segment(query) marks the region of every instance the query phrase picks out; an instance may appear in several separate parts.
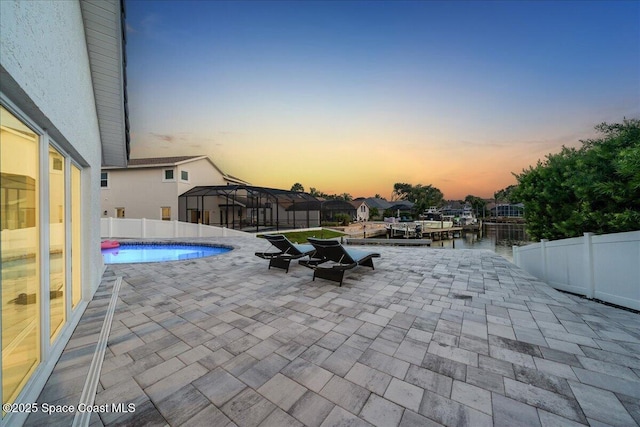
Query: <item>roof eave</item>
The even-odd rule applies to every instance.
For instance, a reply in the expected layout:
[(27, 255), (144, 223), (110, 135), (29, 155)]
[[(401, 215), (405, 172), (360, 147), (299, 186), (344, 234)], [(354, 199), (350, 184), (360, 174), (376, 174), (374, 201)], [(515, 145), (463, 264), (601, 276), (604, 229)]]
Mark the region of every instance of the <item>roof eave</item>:
[[(92, 2), (84, 1), (80, 2), (93, 85), (95, 102), (102, 150), (102, 166), (126, 167), (129, 159), (130, 149), (130, 140), (126, 83), (126, 36), (124, 28), (125, 13), (123, 0), (105, 0), (100, 2)], [(107, 61), (116, 64), (115, 69), (105, 67), (105, 51), (114, 53), (110, 56), (106, 57)]]

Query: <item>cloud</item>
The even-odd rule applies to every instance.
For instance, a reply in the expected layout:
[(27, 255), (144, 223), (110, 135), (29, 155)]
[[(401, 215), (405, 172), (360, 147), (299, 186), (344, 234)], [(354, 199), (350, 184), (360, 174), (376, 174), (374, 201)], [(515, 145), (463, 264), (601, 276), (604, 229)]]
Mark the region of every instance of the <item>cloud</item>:
[(154, 136), (154, 137), (163, 141), (172, 143), (176, 141), (176, 137), (173, 135), (164, 134), (150, 133), (150, 135)]

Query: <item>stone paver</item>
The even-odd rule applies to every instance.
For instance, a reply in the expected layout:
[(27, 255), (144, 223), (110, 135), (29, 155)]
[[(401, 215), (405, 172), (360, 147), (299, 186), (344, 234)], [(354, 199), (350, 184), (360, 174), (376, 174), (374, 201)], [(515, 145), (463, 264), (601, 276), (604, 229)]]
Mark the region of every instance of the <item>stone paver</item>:
[(380, 427), (394, 427), (398, 425), (401, 419), (404, 409), (403, 407), (393, 403), (372, 393), (362, 410), (360, 416), (375, 426)]
[[(91, 425), (282, 426), (519, 426), (640, 425), (640, 315), (558, 292), (491, 252), (398, 247), (377, 247), (376, 269), (358, 268), (348, 271), (342, 287), (321, 279), (312, 282), (310, 271), (293, 262), (288, 274), (279, 269), (271, 269), (253, 253), (264, 249), (264, 241), (251, 238), (199, 239), (235, 246), (233, 251), (217, 257), (178, 262), (108, 266), (99, 288), (37, 401), (41, 403), (78, 404), (116, 276), (123, 278), (95, 400), (95, 404), (134, 403), (137, 411), (93, 413)], [(70, 414), (31, 415), (25, 425), (70, 425)]]

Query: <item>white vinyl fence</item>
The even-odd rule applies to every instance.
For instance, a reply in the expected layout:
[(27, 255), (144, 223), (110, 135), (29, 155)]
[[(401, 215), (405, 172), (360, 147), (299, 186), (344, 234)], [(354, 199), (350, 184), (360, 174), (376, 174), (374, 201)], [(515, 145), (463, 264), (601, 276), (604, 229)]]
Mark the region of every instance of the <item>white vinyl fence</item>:
[(176, 221), (167, 221), (147, 219), (117, 218), (101, 218), (101, 238), (160, 238), (215, 237), (237, 236), (254, 237), (256, 236), (253, 234), (227, 228)]
[(513, 248), (513, 259), (515, 264), (554, 288), (582, 295), (640, 311), (640, 231), (629, 232), (601, 235), (586, 233), (581, 237), (552, 241), (544, 239), (539, 243)]

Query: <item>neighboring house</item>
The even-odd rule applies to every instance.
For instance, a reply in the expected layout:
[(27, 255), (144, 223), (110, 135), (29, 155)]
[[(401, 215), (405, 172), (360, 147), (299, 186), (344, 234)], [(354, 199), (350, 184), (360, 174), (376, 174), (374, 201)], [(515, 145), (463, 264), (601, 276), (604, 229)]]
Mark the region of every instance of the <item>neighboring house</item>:
[[(179, 220), (179, 196), (196, 186), (209, 185), (224, 185), (247, 184), (243, 181), (224, 173), (206, 156), (191, 156), (130, 159), (128, 167), (103, 167), (101, 174), (101, 217), (142, 218), (164, 220)], [(199, 222), (210, 223), (207, 218), (191, 222)]]
[(391, 212), (392, 212), (394, 216), (402, 218), (409, 218), (413, 215), (413, 211), (414, 203), (404, 200), (399, 200), (390, 203), (390, 206), (386, 209)]
[[(103, 266), (100, 250), (99, 220), (100, 216), (99, 188), (101, 166), (126, 166), (129, 148), (128, 123), (126, 105), (124, 35), (124, 4), (119, 0), (88, 1), (25, 1), (1, 0), (0, 5), (0, 121), (1, 267), (2, 271), (1, 326), (1, 395), (3, 403), (30, 403), (35, 402), (89, 302), (100, 284)], [(21, 425), (27, 417), (27, 411), (3, 412), (0, 426)]]
[[(378, 198), (370, 197), (368, 198), (359, 198), (354, 200), (354, 202), (358, 202), (362, 201), (366, 204), (368, 211), (368, 220), (379, 220), (384, 217), (384, 213), (392, 204), (384, 199)], [(377, 216), (373, 217), (372, 212), (374, 209), (378, 212)]]
[(465, 203), (458, 201), (450, 201), (447, 205), (443, 206), (440, 210), (441, 214), (447, 216), (459, 217), (462, 213), (464, 209)]
[(499, 204), (495, 205), (490, 208), (491, 216), (494, 217), (524, 217), (524, 204), (520, 203), (516, 204)]
[(370, 209), (365, 199), (357, 199), (349, 202), (356, 210), (356, 221), (368, 221), (370, 218)]
[[(354, 205), (358, 210), (358, 221), (362, 217), (366, 217), (366, 220), (380, 219), (387, 213), (394, 217), (410, 217), (413, 213), (412, 211), (414, 204), (411, 202), (403, 200), (394, 201), (390, 202), (384, 199), (371, 197), (369, 198), (358, 198), (353, 201)], [(370, 214), (374, 207), (378, 212), (378, 218), (372, 218)], [(365, 203), (366, 207), (362, 208), (361, 203)]]

